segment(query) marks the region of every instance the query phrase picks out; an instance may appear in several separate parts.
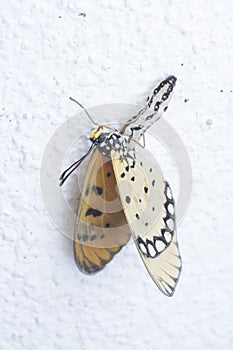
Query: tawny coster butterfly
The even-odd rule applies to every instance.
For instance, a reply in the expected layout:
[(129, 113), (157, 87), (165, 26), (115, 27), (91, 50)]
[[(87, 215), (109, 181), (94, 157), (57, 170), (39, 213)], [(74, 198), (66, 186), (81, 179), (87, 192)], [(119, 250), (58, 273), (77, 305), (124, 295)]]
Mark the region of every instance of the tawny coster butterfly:
[[(145, 106), (133, 117), (126, 122), (120, 130), (113, 129), (109, 126), (99, 125), (90, 134), (91, 147), (87, 153), (64, 172), (60, 178), (62, 185), (68, 177), (81, 163), (85, 158), (91, 154), (86, 172), (74, 235), (74, 254), (77, 265), (81, 271), (87, 274), (92, 274), (102, 270), (129, 240), (132, 236), (141, 257), (149, 273), (161, 292), (168, 296), (172, 296), (179, 278), (182, 264), (177, 241), (176, 229), (175, 204), (170, 186), (146, 155), (146, 151), (139, 142), (149, 127), (162, 116), (163, 112), (167, 109), (176, 81), (174, 75), (162, 80), (148, 97)], [(93, 123), (92, 118), (82, 105), (78, 103), (85, 111)]]

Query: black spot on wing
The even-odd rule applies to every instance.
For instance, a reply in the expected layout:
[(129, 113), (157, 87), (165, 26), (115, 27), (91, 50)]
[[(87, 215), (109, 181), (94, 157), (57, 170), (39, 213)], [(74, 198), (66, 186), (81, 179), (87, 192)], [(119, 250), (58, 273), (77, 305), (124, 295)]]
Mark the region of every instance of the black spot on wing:
[(132, 199), (128, 196), (126, 196), (126, 202), (129, 204), (131, 200)]
[(88, 240), (88, 235), (86, 234), (84, 234), (82, 238), (82, 239), (84, 242)]
[(93, 193), (94, 191), (96, 195), (101, 195), (103, 191), (102, 188), (94, 185), (92, 187)]
[(135, 162), (134, 160), (131, 166), (131, 168), (134, 168), (136, 163)]
[(102, 211), (101, 213), (99, 210), (91, 208), (89, 208), (86, 212), (86, 216), (92, 215), (93, 217), (97, 217), (102, 215)]

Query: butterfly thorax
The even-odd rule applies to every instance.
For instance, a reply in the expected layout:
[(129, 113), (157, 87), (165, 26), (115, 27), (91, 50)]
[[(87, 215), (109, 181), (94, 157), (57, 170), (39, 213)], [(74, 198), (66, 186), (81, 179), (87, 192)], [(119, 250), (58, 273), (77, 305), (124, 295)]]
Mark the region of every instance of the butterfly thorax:
[(120, 158), (124, 159), (127, 158), (129, 150), (129, 145), (131, 140), (129, 136), (125, 135), (122, 135), (119, 131), (115, 130), (112, 132), (106, 132), (104, 128), (100, 125), (99, 127), (93, 130), (90, 136), (90, 140), (94, 143), (102, 155), (110, 158), (110, 154), (112, 150), (117, 151), (119, 154)]

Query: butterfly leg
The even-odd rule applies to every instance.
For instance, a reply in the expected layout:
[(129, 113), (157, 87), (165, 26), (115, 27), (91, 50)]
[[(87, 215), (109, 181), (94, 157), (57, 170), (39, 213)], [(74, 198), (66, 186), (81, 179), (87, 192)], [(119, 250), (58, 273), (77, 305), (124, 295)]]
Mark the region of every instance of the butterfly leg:
[(135, 138), (134, 137), (134, 132), (132, 131), (135, 131), (131, 129), (131, 133), (130, 138), (140, 146), (144, 148), (145, 148), (145, 137), (144, 133), (142, 134), (143, 140), (143, 144), (142, 144)]

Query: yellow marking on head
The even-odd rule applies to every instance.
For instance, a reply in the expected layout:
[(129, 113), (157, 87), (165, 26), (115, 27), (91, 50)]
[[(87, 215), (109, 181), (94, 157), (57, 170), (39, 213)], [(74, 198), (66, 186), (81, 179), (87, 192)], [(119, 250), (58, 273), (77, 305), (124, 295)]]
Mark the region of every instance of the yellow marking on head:
[(103, 133), (104, 133), (104, 131), (103, 127), (99, 127), (95, 129), (94, 129), (91, 134), (90, 137), (90, 139), (96, 139), (94, 140), (98, 139), (99, 136)]

